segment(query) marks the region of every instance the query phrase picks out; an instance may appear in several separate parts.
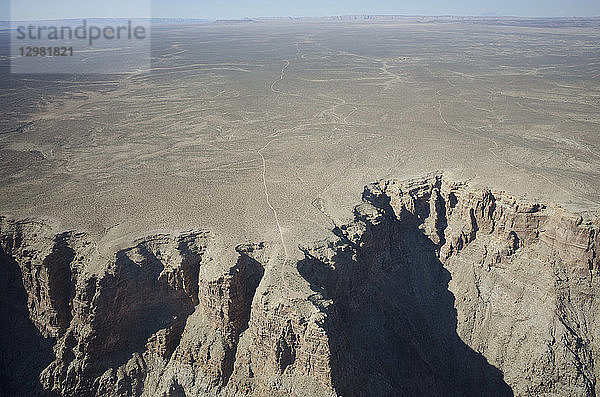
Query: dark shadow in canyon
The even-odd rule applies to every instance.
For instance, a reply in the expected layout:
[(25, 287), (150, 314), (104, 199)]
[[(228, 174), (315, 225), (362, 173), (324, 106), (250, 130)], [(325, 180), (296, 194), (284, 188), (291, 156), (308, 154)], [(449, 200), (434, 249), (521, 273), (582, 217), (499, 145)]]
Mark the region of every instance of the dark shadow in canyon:
[(241, 334), (248, 329), (251, 313), (252, 302), (257, 289), (264, 275), (264, 267), (255, 259), (247, 255), (236, 246), (239, 256), (235, 267), (230, 270), (231, 280), (231, 296), (235, 298), (236, 304), (232, 305), (230, 314), (231, 318), (230, 328), (225, 335), (228, 342), (229, 346), (225, 348), (225, 355), (222, 366), (222, 384), (226, 385), (233, 373), (239, 340)]
[(18, 264), (0, 247), (0, 346), (1, 351), (0, 372), (0, 395), (7, 396), (29, 395), (48, 396), (55, 395), (44, 390), (39, 380), (39, 376), (42, 371), (54, 358), (52, 347), (56, 341), (52, 338), (45, 338), (31, 321), (27, 304), (27, 296)]
[[(107, 274), (99, 280), (99, 293), (95, 299), (97, 307), (92, 325), (96, 336), (89, 345), (89, 353), (97, 373), (101, 373), (110, 368), (116, 368), (126, 363), (134, 353), (143, 353), (146, 349), (146, 344), (152, 335), (161, 330), (167, 330), (164, 351), (156, 352), (166, 358), (170, 357), (178, 343), (188, 316), (193, 312), (197, 298), (197, 276), (201, 258), (188, 252), (184, 256), (182, 273), (164, 272), (166, 264), (141, 242), (135, 248), (118, 251), (116, 255), (115, 272)], [(194, 285), (189, 288), (190, 295), (174, 281), (188, 272), (195, 276)], [(132, 251), (136, 251), (139, 259), (134, 262), (129, 256)]]
[(313, 290), (334, 302), (327, 309), (328, 315), (325, 326), (330, 338), (333, 382), (337, 392), (344, 396), (388, 396), (411, 395), (442, 396), (513, 396), (512, 390), (504, 381), (502, 372), (488, 363), (486, 359), (463, 342), (457, 334), (457, 315), (454, 305), (454, 295), (447, 289), (451, 277), (436, 255), (438, 247), (418, 228), (429, 213), (424, 205), (422, 216), (411, 216), (400, 221), (384, 214), (381, 223), (366, 223), (366, 231), (358, 243), (348, 240), (342, 229), (335, 229), (340, 238), (331, 261), (322, 261), (310, 255), (298, 263), (298, 270), (310, 283)]

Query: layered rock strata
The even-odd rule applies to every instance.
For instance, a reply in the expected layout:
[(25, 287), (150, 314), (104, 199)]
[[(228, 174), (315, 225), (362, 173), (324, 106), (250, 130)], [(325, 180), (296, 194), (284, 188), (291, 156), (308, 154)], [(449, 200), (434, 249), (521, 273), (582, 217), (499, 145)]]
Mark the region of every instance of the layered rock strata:
[(597, 395), (600, 363), (597, 291), (600, 242), (600, 222), (594, 214), (572, 214), (558, 206), (515, 199), (508, 194), (445, 180), (440, 174), (433, 174), (407, 181), (385, 180), (366, 186), (352, 222), (336, 226), (329, 239), (299, 246), (305, 258), (295, 263), (283, 263), (271, 245), (262, 243), (240, 245), (232, 256), (213, 233), (203, 230), (147, 236), (107, 256), (85, 233), (56, 232), (42, 221), (0, 219), (0, 334), (2, 349), (0, 395), (119, 395), (154, 396), (212, 395), (351, 396), (376, 395)]

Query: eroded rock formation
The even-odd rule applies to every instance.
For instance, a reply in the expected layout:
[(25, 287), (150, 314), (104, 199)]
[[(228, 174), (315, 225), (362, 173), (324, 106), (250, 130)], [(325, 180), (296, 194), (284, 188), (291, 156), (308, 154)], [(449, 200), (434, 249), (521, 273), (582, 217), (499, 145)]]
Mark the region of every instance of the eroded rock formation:
[[(233, 395), (361, 396), (366, 395), (535, 395), (549, 394), (593, 396), (600, 392), (597, 306), (600, 224), (597, 217), (571, 214), (557, 206), (517, 200), (506, 194), (446, 181), (440, 174), (409, 181), (380, 181), (364, 188), (363, 202), (356, 206), (352, 223), (336, 226), (330, 239), (300, 246), (305, 258), (294, 265), (282, 264), (266, 243), (237, 246), (237, 258), (232, 260), (213, 233), (199, 230), (174, 235), (162, 234), (144, 237), (131, 246), (106, 257), (84, 233), (57, 233), (40, 221), (0, 219), (0, 300), (2, 358), (0, 394), (59, 395), (142, 395), (146, 396)], [(294, 281), (295, 294), (291, 294), (288, 280)]]

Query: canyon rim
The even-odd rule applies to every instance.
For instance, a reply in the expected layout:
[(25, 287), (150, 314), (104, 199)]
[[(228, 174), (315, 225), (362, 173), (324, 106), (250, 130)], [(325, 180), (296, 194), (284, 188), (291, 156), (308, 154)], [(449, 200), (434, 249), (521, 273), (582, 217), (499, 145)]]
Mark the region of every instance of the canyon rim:
[(240, 244), (231, 262), (218, 236), (204, 229), (146, 236), (107, 256), (87, 234), (74, 231), (56, 231), (41, 220), (1, 218), (0, 229), (2, 344), (4, 349), (2, 394), (111, 395), (175, 396), (184, 395), (392, 395), (596, 395), (599, 364), (597, 302), (600, 238), (598, 217), (591, 213), (572, 213), (556, 205), (515, 199), (505, 192), (470, 187), (467, 183), (448, 181), (440, 172), (407, 181), (382, 180), (366, 186), (351, 222), (333, 226), (330, 238), (300, 245), (303, 259), (285, 262), (271, 241)]

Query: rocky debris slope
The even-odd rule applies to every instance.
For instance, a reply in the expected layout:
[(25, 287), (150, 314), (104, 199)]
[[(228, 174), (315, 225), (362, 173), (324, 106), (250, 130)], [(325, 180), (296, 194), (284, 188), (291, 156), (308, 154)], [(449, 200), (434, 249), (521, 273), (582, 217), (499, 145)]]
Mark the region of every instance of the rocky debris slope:
[(43, 222), (31, 220), (16, 221), (0, 218), (0, 334), (2, 349), (0, 395), (136, 395), (153, 396), (216, 395), (346, 396), (377, 395), (597, 395), (599, 370), (597, 303), (600, 223), (596, 217), (569, 214), (559, 207), (517, 200), (506, 194), (446, 181), (440, 174), (407, 181), (381, 181), (366, 187), (351, 223), (336, 226), (330, 239), (299, 246), (305, 257), (293, 267), (282, 263), (269, 246), (262, 243), (238, 246), (234, 260), (215, 235), (204, 230), (147, 236), (107, 257), (85, 234), (70, 232), (57, 234)]

